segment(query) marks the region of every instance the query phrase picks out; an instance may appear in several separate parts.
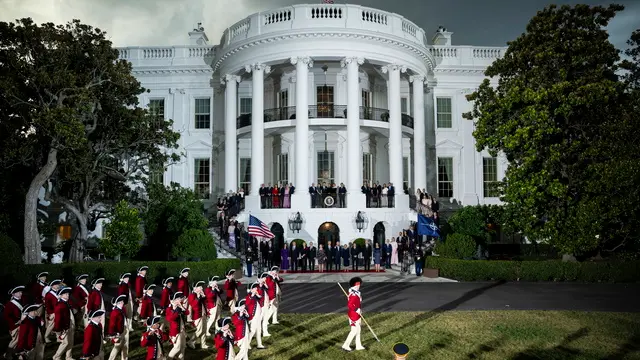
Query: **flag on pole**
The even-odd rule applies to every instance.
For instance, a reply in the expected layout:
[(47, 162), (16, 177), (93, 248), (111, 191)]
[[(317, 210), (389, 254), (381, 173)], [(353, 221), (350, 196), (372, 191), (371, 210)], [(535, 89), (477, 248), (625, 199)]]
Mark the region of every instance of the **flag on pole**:
[(334, 0), (322, 0), (322, 4), (334, 4)]
[(249, 223), (248, 228), (248, 232), (250, 236), (266, 238), (270, 239), (276, 237), (270, 230), (267, 225), (254, 216), (250, 215)]
[(418, 235), (424, 235), (436, 237), (440, 237), (440, 230), (436, 224), (434, 223), (433, 219), (427, 217), (422, 214), (418, 214), (417, 229)]

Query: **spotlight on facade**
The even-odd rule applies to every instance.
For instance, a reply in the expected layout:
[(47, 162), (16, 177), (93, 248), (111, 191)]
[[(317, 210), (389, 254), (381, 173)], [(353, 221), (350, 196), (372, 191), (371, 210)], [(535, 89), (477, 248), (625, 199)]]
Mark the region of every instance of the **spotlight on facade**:
[(360, 233), (361, 232), (366, 228), (367, 219), (363, 212), (359, 211), (358, 212), (355, 219), (356, 227)]
[(302, 228), (303, 221), (300, 212), (298, 212), (292, 216), (288, 221), (289, 227), (293, 232), (297, 232), (299, 233)]

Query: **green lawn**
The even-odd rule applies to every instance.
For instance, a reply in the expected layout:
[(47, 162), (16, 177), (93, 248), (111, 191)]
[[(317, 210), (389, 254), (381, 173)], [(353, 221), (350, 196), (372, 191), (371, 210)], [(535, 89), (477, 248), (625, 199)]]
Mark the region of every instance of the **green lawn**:
[[(279, 319), (282, 324), (270, 326), (272, 337), (263, 339), (267, 349), (250, 351), (250, 360), (343, 359), (392, 359), (392, 346), (399, 341), (405, 342), (411, 349), (408, 359), (498, 359), (502, 360), (547, 359), (640, 359), (640, 314), (616, 313), (598, 313), (547, 311), (450, 311), (441, 313), (391, 313), (369, 314), (367, 319), (382, 342), (377, 344), (367, 329), (363, 326), (363, 343), (369, 349), (359, 352), (346, 353), (339, 349), (349, 330), (345, 314), (313, 315), (282, 314)], [(143, 350), (139, 346), (139, 331), (132, 338), (129, 360), (144, 360)], [(187, 349), (186, 359), (215, 359), (214, 350), (195, 350)], [(44, 359), (50, 359), (57, 345), (49, 345)], [(105, 353), (107, 359), (110, 350), (108, 346)], [(6, 337), (1, 343), (6, 344)]]

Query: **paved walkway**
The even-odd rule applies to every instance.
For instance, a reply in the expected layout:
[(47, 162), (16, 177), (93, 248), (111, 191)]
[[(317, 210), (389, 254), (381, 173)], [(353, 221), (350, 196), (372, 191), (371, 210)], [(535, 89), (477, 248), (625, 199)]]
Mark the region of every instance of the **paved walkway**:
[[(392, 269), (379, 273), (351, 273), (298, 273), (291, 274), (283, 273), (281, 275), (286, 283), (296, 284), (305, 283), (338, 283), (336, 282), (348, 283), (351, 278), (355, 276), (361, 277), (365, 283), (388, 283), (392, 282), (421, 283), (431, 283), (456, 282), (458, 281), (445, 278), (429, 278), (421, 276), (411, 275), (402, 275), (398, 269)], [(245, 282), (253, 282), (257, 280), (257, 274), (254, 273), (252, 278), (245, 277), (240, 281)], [(243, 273), (246, 275), (246, 266)]]

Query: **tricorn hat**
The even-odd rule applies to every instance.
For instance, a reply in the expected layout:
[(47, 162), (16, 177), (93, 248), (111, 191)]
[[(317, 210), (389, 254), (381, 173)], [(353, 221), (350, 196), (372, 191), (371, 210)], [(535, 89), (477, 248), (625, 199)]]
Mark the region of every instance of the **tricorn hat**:
[(190, 271), (190, 268), (183, 268), (180, 272), (180, 274), (182, 274)]
[(231, 276), (235, 274), (236, 270), (235, 269), (231, 269), (229, 270), (228, 271), (226, 275), (228, 276)]
[(87, 274), (81, 274), (76, 277), (76, 281), (79, 281), (83, 279), (86, 279), (90, 276)]
[(150, 290), (152, 290), (156, 288), (156, 285), (154, 284), (150, 284), (145, 287), (145, 291)]
[(124, 279), (129, 278), (131, 277), (131, 273), (130, 273), (126, 272), (128, 273), (123, 273), (120, 277), (121, 282)]
[(38, 274), (36, 278), (46, 277), (50, 274), (47, 272), (42, 272)]
[(53, 286), (62, 284), (62, 281), (58, 279), (54, 279), (56, 280), (51, 281), (49, 285), (50, 286), (52, 287)]
[(103, 278), (99, 278), (92, 281), (92, 286), (96, 286), (95, 285), (104, 283), (105, 279)]
[(209, 282), (215, 282), (219, 281), (219, 277), (217, 276), (212, 276), (209, 280)]
[(142, 266), (136, 271), (140, 272), (148, 270), (150, 268), (147, 266)]
[(9, 295), (12, 295), (18, 292), (23, 292), (25, 290), (25, 286), (17, 286), (15, 287), (9, 291)]
[(203, 281), (197, 281), (194, 286), (194, 289), (198, 287), (203, 287), (205, 286), (205, 282)]
[(246, 304), (246, 300), (244, 299), (240, 299), (237, 304), (236, 307), (236, 308), (238, 307), (245, 306)]
[(272, 266), (270, 270), (271, 271), (278, 271), (281, 269), (277, 266)]
[(175, 292), (172, 297), (172, 300), (175, 300), (184, 298), (184, 296), (183, 292), (177, 291), (179, 292)]
[(94, 318), (104, 316), (106, 312), (103, 310), (99, 309), (90, 313), (89, 318)]
[(355, 287), (353, 286), (360, 285), (362, 283), (362, 279), (359, 277), (355, 277), (351, 279), (349, 283), (350, 287)]
[(226, 318), (219, 318), (217, 324), (219, 328), (221, 328), (227, 325), (231, 324), (231, 319), (228, 317), (224, 317)]
[(255, 288), (259, 288), (260, 285), (257, 283), (255, 282), (251, 284), (250, 287), (251, 290)]
[(167, 278), (164, 280), (163, 280), (162, 284), (166, 286), (167, 283), (173, 283), (174, 278), (173, 277), (169, 277)]
[(161, 317), (159, 316), (152, 316), (154, 317), (149, 317), (146, 322), (147, 327), (150, 327), (154, 325), (155, 324), (159, 323), (161, 321)]
[(36, 311), (43, 305), (39, 304), (32, 304), (34, 305), (30, 305), (25, 308), (24, 307), (23, 314), (27, 314), (32, 311)]
[(65, 294), (70, 294), (72, 291), (73, 290), (69, 287), (65, 287), (61, 289), (58, 292), (58, 294), (59, 296)]
[(124, 295), (120, 295), (115, 298), (114, 299), (112, 303), (114, 305), (118, 304), (117, 303), (122, 301), (123, 302), (126, 304), (128, 301), (128, 296), (123, 294)]
[(260, 274), (259, 278), (262, 279), (264, 279), (268, 277), (270, 275), (266, 272), (262, 272), (264, 273)]

